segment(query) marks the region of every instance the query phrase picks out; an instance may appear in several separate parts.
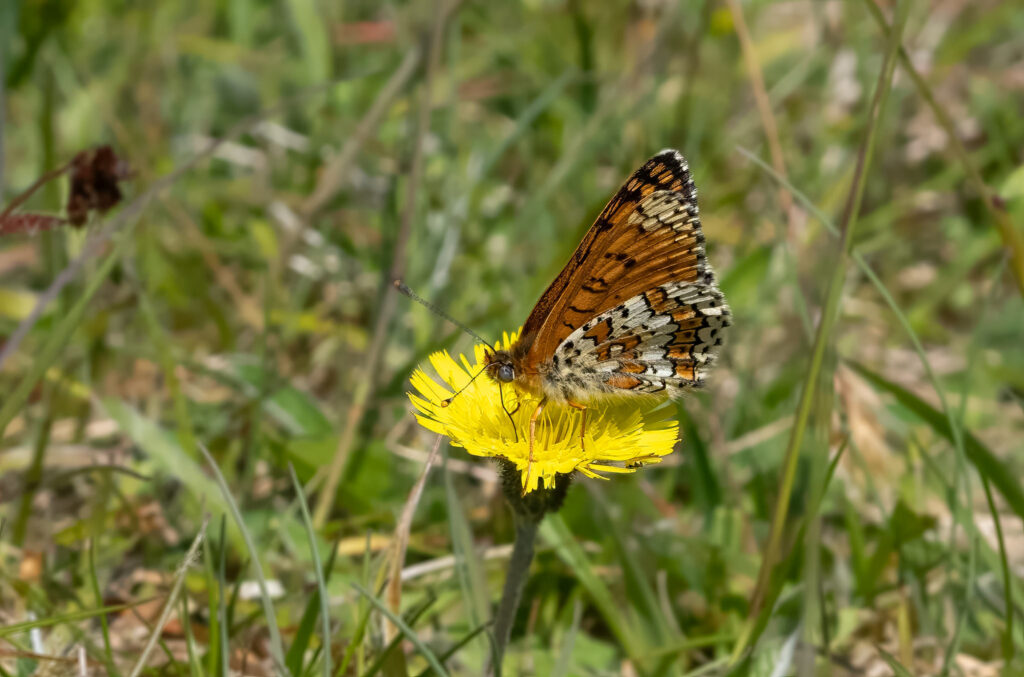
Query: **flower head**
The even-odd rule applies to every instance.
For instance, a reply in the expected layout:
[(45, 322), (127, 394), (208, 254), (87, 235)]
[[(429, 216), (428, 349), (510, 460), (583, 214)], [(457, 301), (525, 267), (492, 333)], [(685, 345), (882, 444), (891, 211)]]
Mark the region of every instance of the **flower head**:
[[(588, 402), (586, 428), (581, 445), (582, 412), (565, 404), (549, 401), (538, 420), (532, 464), (530, 460), (529, 439), (530, 419), (540, 402), (539, 396), (520, 391), (511, 383), (501, 385), (484, 375), (470, 382), (486, 366), (485, 347), (476, 345), (472, 363), (464, 354), (456, 361), (445, 350), (430, 355), (431, 366), (446, 386), (439, 383), (419, 367), (413, 374), (410, 382), (419, 394), (409, 393), (410, 400), (418, 412), (417, 419), (427, 429), (450, 437), (453, 445), (464, 447), (470, 454), (505, 459), (514, 464), (521, 474), (524, 492), (554, 485), (556, 475), (578, 471), (590, 477), (601, 477), (600, 473), (626, 473), (646, 464), (656, 463), (672, 451), (678, 438), (678, 423), (673, 418), (675, 411), (666, 401), (646, 396), (601, 398)], [(497, 348), (511, 345), (517, 336), (505, 334)], [(446, 406), (443, 402), (461, 389), (461, 393)]]

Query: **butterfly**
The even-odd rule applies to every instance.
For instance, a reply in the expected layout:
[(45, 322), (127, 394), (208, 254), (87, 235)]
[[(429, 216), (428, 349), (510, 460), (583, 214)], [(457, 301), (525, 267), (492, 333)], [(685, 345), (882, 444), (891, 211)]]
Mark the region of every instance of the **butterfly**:
[(587, 403), (598, 397), (663, 394), (675, 398), (688, 389), (701, 386), (717, 356), (726, 329), (731, 323), (731, 313), (706, 256), (695, 187), (686, 160), (675, 150), (662, 150), (634, 172), (606, 205), (560, 273), (540, 297), (514, 343), (504, 350), (487, 350), (484, 371), (500, 386), (507, 384), (541, 398), (530, 419), (529, 444), (531, 466), (538, 419), (548, 401), (563, 403), (582, 412), (580, 443), (585, 447)]

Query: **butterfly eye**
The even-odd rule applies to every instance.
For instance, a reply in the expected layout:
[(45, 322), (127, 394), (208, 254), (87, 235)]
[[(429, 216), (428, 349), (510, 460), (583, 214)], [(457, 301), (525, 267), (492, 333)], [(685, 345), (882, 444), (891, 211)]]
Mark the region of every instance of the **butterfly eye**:
[(498, 373), (498, 379), (504, 382), (509, 382), (513, 381), (515, 377), (513, 367), (508, 364), (502, 364), (499, 368)]

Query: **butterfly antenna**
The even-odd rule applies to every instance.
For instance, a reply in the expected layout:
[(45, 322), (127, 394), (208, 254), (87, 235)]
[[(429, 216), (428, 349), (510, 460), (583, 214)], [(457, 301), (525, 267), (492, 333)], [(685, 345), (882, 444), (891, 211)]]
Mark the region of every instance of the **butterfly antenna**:
[(468, 383), (451, 396), (441, 401), (441, 407), (446, 407), (450, 405), (453, 400), (467, 388), (482, 374), (486, 371), (486, 365), (472, 377)]
[(394, 280), (394, 285), (397, 290), (411, 299), (422, 305), (434, 313), (458, 327), (471, 336), (488, 347), (493, 353), (496, 349), (487, 341), (463, 323), (453, 318), (447, 313), (432, 303), (422, 298), (408, 287), (405, 283), (400, 280)]

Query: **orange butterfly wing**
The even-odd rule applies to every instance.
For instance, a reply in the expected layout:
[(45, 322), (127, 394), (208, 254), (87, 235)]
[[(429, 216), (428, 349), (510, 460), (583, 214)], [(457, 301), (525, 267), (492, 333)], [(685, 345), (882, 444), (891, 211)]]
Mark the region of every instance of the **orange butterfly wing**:
[[(600, 315), (646, 293), (655, 304), (654, 309), (670, 313), (683, 311), (679, 301), (664, 291), (679, 283), (707, 286), (720, 296), (705, 257), (696, 201), (696, 190), (685, 159), (675, 150), (666, 150), (656, 155), (635, 171), (606, 206), (587, 233), (568, 263), (543, 294), (525, 323), (515, 352), (523, 357), (522, 362), (531, 371), (551, 361), (566, 338)], [(600, 335), (601, 325), (589, 330), (599, 334), (589, 337), (596, 346), (629, 337), (612, 335), (612, 325), (609, 321), (606, 335)], [(619, 372), (612, 381), (615, 387), (629, 389), (638, 379)], [(727, 323), (729, 311), (722, 301)], [(684, 366), (676, 368), (681, 378)], [(625, 374), (632, 373), (627, 364)]]

